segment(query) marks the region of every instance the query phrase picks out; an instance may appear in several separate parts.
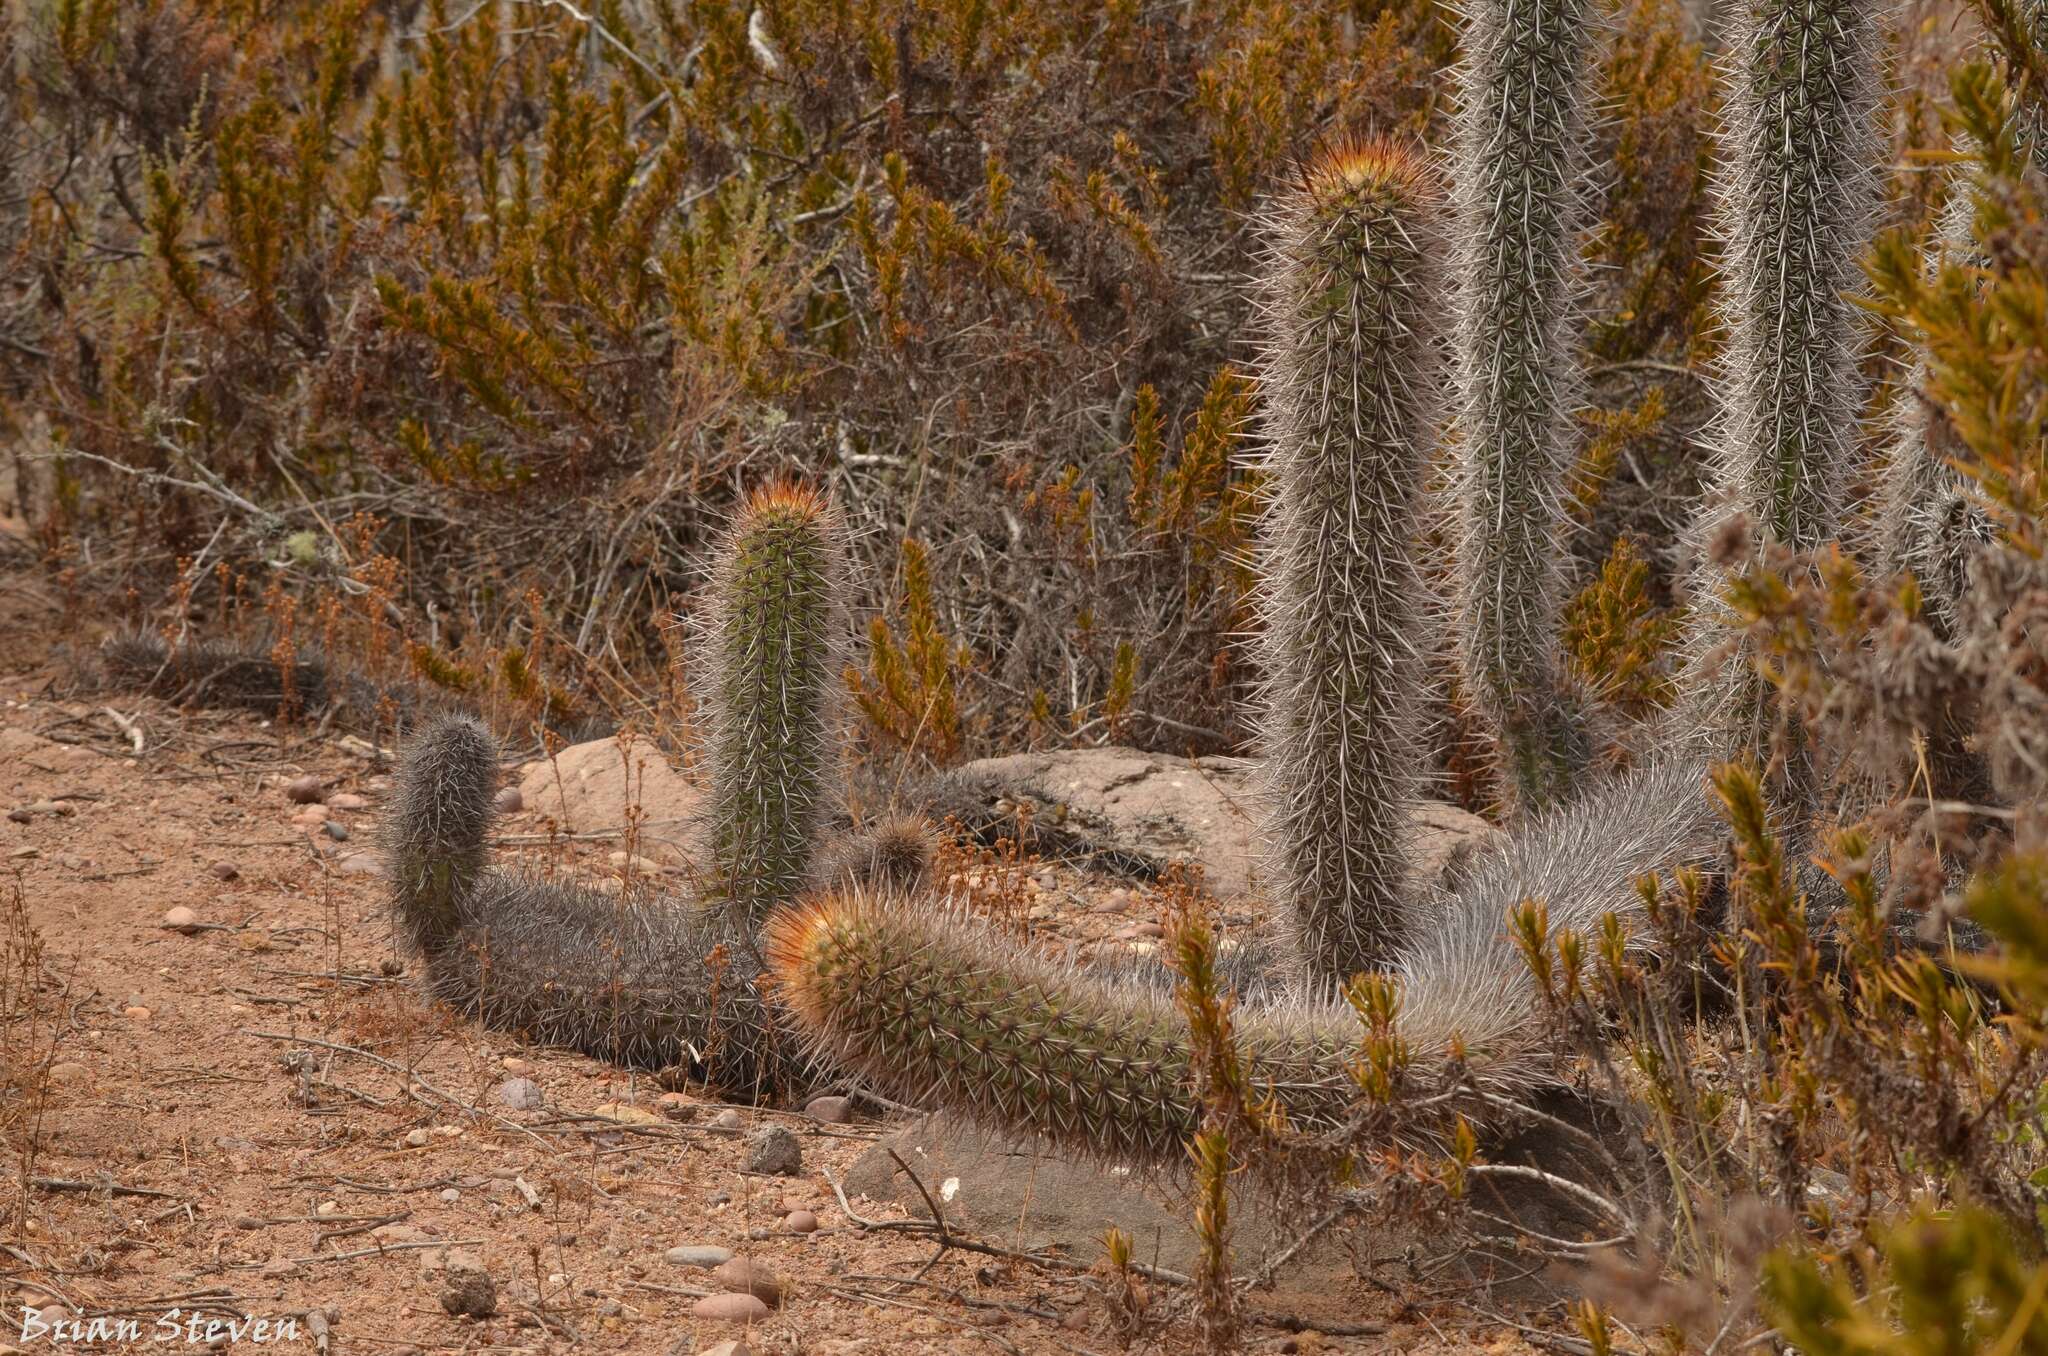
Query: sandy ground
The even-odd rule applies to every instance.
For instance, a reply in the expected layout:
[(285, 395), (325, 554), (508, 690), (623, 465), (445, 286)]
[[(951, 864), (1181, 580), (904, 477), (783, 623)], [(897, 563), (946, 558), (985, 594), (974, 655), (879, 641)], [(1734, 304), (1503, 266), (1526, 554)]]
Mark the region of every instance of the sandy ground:
[[(604, 1350), (692, 1355), (736, 1339), (754, 1353), (1116, 1352), (1100, 1285), (1087, 1277), (1017, 1259), (938, 1249), (931, 1239), (849, 1220), (832, 1185), (886, 1125), (823, 1125), (797, 1112), (742, 1107), (737, 1132), (713, 1125), (721, 1106), (580, 1057), (531, 1048), (433, 1009), (412, 990), (367, 864), (385, 772), (362, 742), (217, 711), (180, 711), (132, 694), (77, 692), (50, 656), (48, 637), (74, 634), (42, 580), (15, 573), (0, 587), (0, 915), (8, 970), (0, 991), (0, 1352), (203, 1348), (209, 1319), (245, 1324), (215, 1348), (352, 1352)], [(1572, 1351), (1568, 1337), (1533, 1347), (1459, 1294), (1406, 1293), (1377, 1277), (1258, 1297), (1262, 1307), (1385, 1328), (1373, 1337), (1251, 1328), (1251, 1351)], [(720, 1246), (771, 1268), (784, 1290), (779, 1309), (747, 1327), (694, 1316), (699, 1297), (724, 1285), (663, 1255), (684, 1244)], [(771, 1177), (745, 1170), (748, 1136), (774, 1122), (800, 1138), (801, 1172)], [(492, 1278), (496, 1312), (480, 1319), (443, 1309), (454, 1272), (474, 1258)], [(129, 1337), (21, 1336), (58, 1313), (133, 1321)], [(1052, 896), (1074, 902), (1073, 936), (1096, 936), (1112, 925), (1084, 905), (1103, 883), (1067, 881)], [(283, 788), (310, 773), (345, 807), (307, 813)], [(543, 1104), (515, 1110), (500, 1093), (515, 1076), (537, 1084)], [(1185, 1321), (1133, 1349), (1194, 1350)], [(611, 868), (600, 844), (560, 864), (595, 876)], [(294, 1322), (297, 1334), (258, 1342), (252, 1318)], [(902, 1221), (900, 1206), (852, 1201), (869, 1220)], [(814, 1211), (817, 1232), (790, 1233), (786, 1215)], [(197, 931), (165, 928), (173, 908), (191, 910)]]

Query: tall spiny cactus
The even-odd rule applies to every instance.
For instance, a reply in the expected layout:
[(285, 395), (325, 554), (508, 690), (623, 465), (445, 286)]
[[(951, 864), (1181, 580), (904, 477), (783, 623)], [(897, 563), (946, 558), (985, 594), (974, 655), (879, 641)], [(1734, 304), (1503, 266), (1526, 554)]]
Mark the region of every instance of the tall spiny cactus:
[[(971, 923), (881, 903), (855, 892), (829, 892), (771, 919), (766, 948), (775, 996), (824, 1057), (866, 1078), (883, 1093), (1103, 1158), (1178, 1169), (1201, 1118), (1187, 1030), (1168, 988), (1122, 984), (1038, 957)], [(1722, 833), (1699, 766), (1672, 762), (1631, 773), (1561, 809), (1534, 817), (1483, 850), (1454, 890), (1430, 904), (1431, 927), (1394, 960), (1401, 1005), (1397, 1029), (1421, 1088), (1460, 1071), (1482, 1095), (1431, 1097), (1391, 1121), (1396, 1136), (1421, 1143), (1439, 1139), (1461, 1114), (1477, 1125), (1497, 1116), (1496, 1098), (1540, 1084), (1550, 1067), (1548, 1028), (1529, 971), (1503, 930), (1505, 915), (1525, 896), (1547, 901), (1552, 924), (1590, 937), (1608, 912), (1639, 923), (1638, 874), (1675, 865), (1708, 863), (1721, 851)], [(1247, 1001), (1233, 1018), (1254, 1095), (1272, 1092), (1297, 1128), (1322, 1133), (1342, 1128), (1358, 1111), (1359, 1020), (1345, 1004), (1315, 992)]]
[(1573, 322), (1581, 283), (1574, 267), (1585, 216), (1581, 187), (1589, 157), (1585, 127), (1595, 8), (1589, 0), (1478, 0), (1466, 8), (1456, 149), (1450, 176), (1456, 203), (1457, 373), (1454, 554), (1456, 647), (1461, 679), (1498, 743), (1503, 794), (1509, 809), (1538, 809), (1567, 796), (1588, 758), (1584, 739), (1568, 699), (1559, 642), (1566, 581), (1567, 483), (1574, 455), (1574, 411), (1582, 396)]
[[(1892, 435), (1880, 478), (1873, 547), (1879, 569), (1888, 576), (1910, 571), (1919, 585), (1931, 623), (1946, 635), (1958, 625), (1970, 556), (1995, 535), (1988, 516), (1972, 496), (1969, 480), (1951, 461), (1962, 449), (1945, 419), (1922, 395), (1928, 372), (1924, 351), (1918, 352), (1892, 411)], [(1985, 262), (1974, 241), (1976, 194), (1969, 179), (1959, 173), (1952, 185), (1925, 265), (1938, 269), (1946, 261)], [(2015, 127), (2037, 172), (2048, 175), (2048, 130), (2043, 129), (2042, 104), (2038, 101), (2016, 110)], [(2014, 21), (2037, 50), (2048, 52), (2048, 0), (2019, 0), (2010, 8)]]
[(1441, 275), (1441, 205), (1416, 156), (1376, 141), (1342, 147), (1319, 156), (1273, 212), (1264, 280), (1261, 390), (1270, 500), (1261, 529), (1264, 710), (1262, 734), (1269, 794), (1268, 838), (1274, 890), (1289, 905), (1309, 971), (1337, 981), (1381, 963), (1401, 929), (1407, 874), (1399, 844), (1401, 805), (1418, 791), (1424, 690), (1417, 635), (1423, 585), (1414, 557), (1415, 508), (1438, 407), (1433, 341)]
[[(1945, 635), (1953, 634), (1967, 582), (1967, 563), (1972, 550), (1992, 537), (1987, 517), (1971, 498), (1966, 477), (1950, 462), (1960, 447), (1943, 415), (1921, 395), (1928, 373), (1924, 353), (1918, 353), (1892, 408), (1889, 444), (1880, 472), (1872, 543), (1878, 568), (1886, 578), (1910, 572), (1920, 587), (1927, 619)], [(1967, 183), (1958, 181), (1942, 213), (1927, 265), (1939, 268), (1943, 259), (1971, 251), (1972, 196)]]
[(755, 494), (736, 520), (716, 558), (708, 635), (712, 835), (719, 886), (740, 919), (753, 927), (812, 883), (814, 855), (842, 781), (841, 660), (846, 628), (846, 565), (842, 529), (829, 503), (811, 489), (781, 484)]
[[(1749, 0), (1731, 44), (1719, 211), (1724, 253), (1723, 316), (1728, 339), (1719, 374), (1720, 424), (1713, 437), (1707, 539), (1739, 515), (1757, 540), (1811, 551), (1836, 535), (1848, 455), (1855, 448), (1865, 388), (1858, 369), (1863, 327), (1849, 295), (1858, 290), (1878, 203), (1880, 52), (1888, 4), (1876, 0)], [(1712, 675), (1696, 662), (1681, 715), (1681, 732), (1720, 748), (1743, 747), (1757, 739), (1759, 681), (1745, 663)], [(1708, 562), (1696, 586), (1695, 656), (1718, 644), (1725, 631), (1724, 568)]]
[[(708, 707), (712, 793), (710, 837), (720, 871), (712, 898), (629, 902), (573, 884), (484, 869), (484, 849), (498, 773), (496, 744), (479, 722), (444, 716), (412, 736), (401, 760), (385, 841), (395, 912), (405, 940), (425, 961), (425, 985), (434, 996), (490, 1025), (632, 1066), (690, 1066), (733, 1092), (757, 1095), (791, 1091), (807, 1082), (812, 1068), (758, 994), (757, 918), (819, 880), (820, 844), (841, 788), (833, 716), (838, 635), (845, 616), (843, 552), (836, 521), (824, 501), (808, 491), (779, 486), (754, 494), (735, 522), (714, 577)], [(843, 853), (839, 873), (849, 880), (902, 886), (921, 876), (925, 844), (913, 834), (889, 828)]]

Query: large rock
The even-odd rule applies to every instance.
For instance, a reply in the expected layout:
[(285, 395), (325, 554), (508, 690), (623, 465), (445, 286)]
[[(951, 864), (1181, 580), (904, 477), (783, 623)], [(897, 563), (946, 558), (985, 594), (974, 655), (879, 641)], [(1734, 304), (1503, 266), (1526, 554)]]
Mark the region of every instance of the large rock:
[[(1194, 1212), (1182, 1189), (1167, 1181), (1148, 1181), (1124, 1167), (1075, 1162), (1034, 1144), (1011, 1141), (946, 1116), (927, 1116), (892, 1131), (863, 1153), (843, 1179), (849, 1198), (899, 1203), (917, 1217), (930, 1218), (925, 1192), (937, 1201), (950, 1229), (1025, 1250), (1050, 1251), (1091, 1263), (1101, 1257), (1101, 1235), (1112, 1225), (1132, 1236), (1135, 1259), (1185, 1273), (1196, 1265), (1200, 1245), (1189, 1222)], [(1652, 1178), (1657, 1163), (1626, 1130), (1608, 1125), (1601, 1136), (1620, 1158), (1623, 1179), (1613, 1177), (1614, 1158), (1593, 1159), (1577, 1141), (1539, 1125), (1491, 1149), (1491, 1162), (1534, 1163), (1630, 1202)], [(1367, 1229), (1374, 1253), (1429, 1255), (1446, 1247), (1462, 1248), (1464, 1240), (1382, 1218), (1328, 1234), (1290, 1261), (1278, 1278), (1281, 1293), (1326, 1293), (1352, 1276), (1352, 1248)], [(1611, 1223), (1595, 1218), (1568, 1196), (1520, 1181), (1487, 1182), (1478, 1200), (1483, 1207), (1525, 1229), (1557, 1237), (1590, 1239), (1611, 1231)], [(1252, 1191), (1239, 1191), (1231, 1202), (1233, 1248), (1240, 1271), (1300, 1238), (1301, 1213), (1271, 1209)], [(1496, 1297), (1550, 1298), (1550, 1279), (1534, 1277), (1518, 1261), (1505, 1271), (1515, 1282), (1495, 1290)], [(1591, 1132), (1602, 1128), (1587, 1107), (1566, 1095), (1546, 1100), (1544, 1109)], [(892, 1149), (922, 1184), (923, 1191), (898, 1168)]]
[[(969, 763), (933, 782), (931, 811), (951, 816), (984, 838), (1014, 832), (1020, 809), (1031, 817), (1031, 846), (1042, 853), (1084, 860), (1130, 874), (1149, 875), (1174, 862), (1200, 864), (1210, 889), (1223, 898), (1259, 888), (1256, 759), (1218, 756), (1189, 758), (1116, 747), (1008, 755)], [(1432, 883), (1457, 866), (1492, 827), (1456, 806), (1421, 802), (1411, 809), (1409, 844), (1418, 876)]]
[(888, 1151), (894, 1150), (937, 1202), (950, 1227), (1026, 1250), (1053, 1249), (1091, 1262), (1099, 1255), (1099, 1236), (1112, 1224), (1133, 1236), (1135, 1257), (1176, 1270), (1186, 1270), (1196, 1256), (1194, 1235), (1173, 1210), (1172, 1190), (1136, 1179), (1127, 1169), (1076, 1164), (1032, 1146), (1008, 1142), (946, 1117), (929, 1117), (888, 1134), (853, 1163), (843, 1183), (849, 1195), (900, 1203), (919, 1216), (931, 1215), (916, 1185), (903, 1175)]
[(553, 759), (535, 760), (520, 769), (519, 789), (525, 812), (553, 820), (561, 832), (580, 834), (624, 830), (629, 804), (639, 806), (638, 845), (640, 853), (664, 864), (689, 865), (694, 861), (692, 829), (702, 801), (702, 790), (674, 770), (664, 752), (649, 740), (635, 740), (628, 756), (617, 739), (608, 738), (564, 747)]

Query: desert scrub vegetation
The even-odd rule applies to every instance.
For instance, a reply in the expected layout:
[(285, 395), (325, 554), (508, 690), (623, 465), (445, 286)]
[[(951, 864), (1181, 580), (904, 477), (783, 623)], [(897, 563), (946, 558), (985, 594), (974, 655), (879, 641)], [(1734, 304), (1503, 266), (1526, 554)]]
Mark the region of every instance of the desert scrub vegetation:
[[(301, 623), (331, 595), (369, 611), (362, 574), (377, 557), (399, 563), (376, 607), (393, 663), (377, 677), (448, 689), (512, 726), (634, 712), (669, 686), (671, 600), (701, 586), (690, 564), (745, 487), (790, 472), (833, 492), (849, 520), (858, 610), (878, 628), (851, 662), (875, 747), (938, 764), (996, 748), (1119, 740), (1207, 752), (1243, 747), (1255, 667), (1232, 640), (1254, 622), (1246, 563), (1259, 492), (1248, 330), (1256, 200), (1316, 147), (1362, 131), (1445, 144), (1456, 23), (1422, 0), (1097, 6), (627, 4), (590, 9), (538, 0), (466, 5), (25, 0), (8, 8), (0, 337), (15, 500), (51, 570), (156, 629), (219, 631), (239, 599), (291, 600)], [(1692, 479), (1709, 256), (1700, 188), (1711, 91), (1705, 51), (1674, 0), (1635, 0), (1585, 55), (1596, 118), (1586, 246), (1607, 263), (1582, 315), (1590, 400), (1563, 432), (1584, 517), (1566, 573), (1583, 587), (1619, 534), (1665, 541)], [(1475, 806), (1501, 798), (1490, 766), (1459, 783)], [(1652, 555), (1660, 604), (1679, 561)]]
[(812, 478), (845, 505), (866, 608), (898, 633), (926, 628), (949, 642), (908, 665), (919, 691), (903, 692), (886, 643), (855, 659), (907, 736), (939, 699), (958, 706), (913, 753), (937, 761), (1001, 743), (1127, 736), (1216, 749), (1245, 737), (1234, 716), (1245, 679), (1227, 640), (1239, 625), (1249, 474), (1240, 467), (1249, 200), (1314, 138), (1364, 123), (1427, 133), (1451, 30), (1430, 5), (795, 5), (287, 4), (38, 0), (8, 8), (6, 391), (22, 507), (51, 563), (84, 589), (158, 610), (181, 570), (195, 579), (185, 611), (217, 621), (216, 566), (308, 596), (331, 590), (364, 559), (334, 525), (374, 519), (370, 549), (405, 564), (390, 606), (418, 677), (483, 695), (507, 686), (503, 657), (604, 706), (659, 686), (669, 599), (697, 585), (688, 562), (743, 486), (784, 471)]

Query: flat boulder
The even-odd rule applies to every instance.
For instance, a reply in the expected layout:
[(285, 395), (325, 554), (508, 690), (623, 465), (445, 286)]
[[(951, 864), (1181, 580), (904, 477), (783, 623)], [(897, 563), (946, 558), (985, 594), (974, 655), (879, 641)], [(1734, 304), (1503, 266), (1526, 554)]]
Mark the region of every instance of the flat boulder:
[(627, 826), (629, 805), (639, 806), (638, 853), (664, 865), (689, 866), (694, 860), (691, 829), (702, 805), (702, 790), (673, 768), (663, 749), (647, 739), (637, 739), (628, 748), (617, 738), (608, 738), (567, 746), (550, 759), (535, 760), (520, 768), (518, 786), (522, 815), (532, 822), (551, 820), (564, 835), (622, 831)]
[[(928, 788), (930, 814), (952, 818), (987, 841), (1016, 832), (1018, 823), (1028, 819), (1027, 846), (1038, 852), (1128, 875), (1150, 877), (1174, 863), (1199, 865), (1210, 889), (1225, 898), (1257, 890), (1262, 885), (1258, 826), (1259, 760), (1224, 756), (1190, 758), (1118, 746), (1010, 755), (971, 762), (935, 778)], [(1411, 806), (1409, 840), (1416, 871), (1424, 883), (1435, 884), (1460, 865), (1478, 842), (1495, 830), (1478, 817), (1448, 803), (1424, 802)]]

